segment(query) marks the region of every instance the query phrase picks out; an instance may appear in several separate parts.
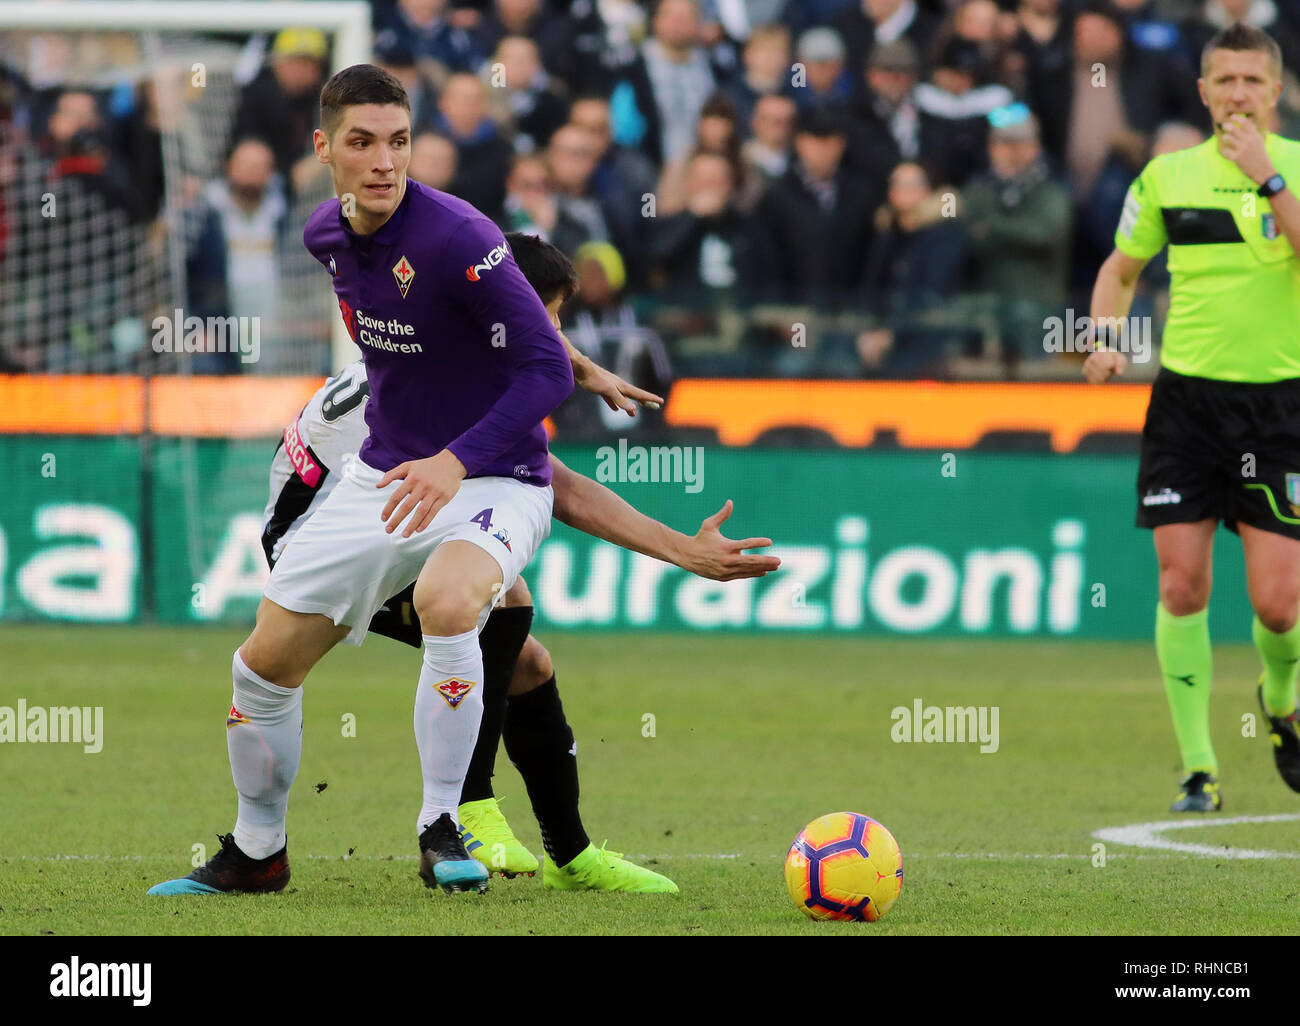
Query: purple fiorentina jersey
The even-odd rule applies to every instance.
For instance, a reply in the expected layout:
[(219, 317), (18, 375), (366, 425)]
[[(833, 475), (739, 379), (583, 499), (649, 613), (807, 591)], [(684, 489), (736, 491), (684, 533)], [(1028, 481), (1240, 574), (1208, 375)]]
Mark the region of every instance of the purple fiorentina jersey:
[(337, 198), (321, 204), (309, 218), (303, 234), (305, 247), (329, 270), (347, 329), (362, 352), (372, 394), (365, 414), (370, 433), (358, 454), (367, 465), (381, 471), (449, 449), (463, 462), (470, 477), (504, 476), (543, 486), (552, 481), (543, 419), (573, 390), (570, 359), (540, 300), (516, 264), (499, 228), (469, 203), (408, 179), (403, 199), (388, 221), (371, 236), (356, 235), (344, 219)]

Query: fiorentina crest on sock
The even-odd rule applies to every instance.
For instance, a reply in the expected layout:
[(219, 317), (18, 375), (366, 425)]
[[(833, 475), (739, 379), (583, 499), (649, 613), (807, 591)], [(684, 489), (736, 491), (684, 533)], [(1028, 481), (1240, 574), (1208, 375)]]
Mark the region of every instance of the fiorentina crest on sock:
[(232, 703), (227, 720), (227, 730), (238, 724), (248, 724), (250, 721), (238, 711), (236, 707)]
[(436, 689), (452, 709), (456, 709), (462, 701), (475, 686), (475, 682), (463, 680), (459, 678), (453, 677), (434, 685)]

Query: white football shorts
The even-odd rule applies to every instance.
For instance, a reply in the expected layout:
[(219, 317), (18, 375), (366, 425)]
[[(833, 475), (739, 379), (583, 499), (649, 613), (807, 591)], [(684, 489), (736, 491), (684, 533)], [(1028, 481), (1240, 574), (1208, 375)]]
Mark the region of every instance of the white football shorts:
[[(400, 480), (380, 489), (375, 486), (384, 474), (353, 457), (330, 495), (294, 535), (272, 570), (263, 594), (289, 611), (325, 614), (336, 624), (352, 627), (344, 642), (360, 646), (373, 616), (390, 598), (415, 581), (429, 557), (438, 546), (451, 539), (473, 542), (493, 557), (501, 567), (503, 581), (497, 601), (508, 592), (550, 531), (554, 490), (503, 477), (464, 479), (457, 493), (423, 531), (402, 539), (406, 520), (389, 535), (380, 515)], [(481, 611), (478, 626), (480, 630), (491, 611), (491, 603)]]

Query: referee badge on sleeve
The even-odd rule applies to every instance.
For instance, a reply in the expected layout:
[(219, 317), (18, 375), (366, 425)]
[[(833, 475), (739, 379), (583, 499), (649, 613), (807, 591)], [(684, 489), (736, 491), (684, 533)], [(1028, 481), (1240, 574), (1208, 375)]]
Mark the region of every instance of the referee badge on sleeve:
[(1261, 218), (1263, 238), (1270, 241), (1277, 239), (1278, 234), (1276, 222), (1274, 214), (1270, 213), (1264, 213)]

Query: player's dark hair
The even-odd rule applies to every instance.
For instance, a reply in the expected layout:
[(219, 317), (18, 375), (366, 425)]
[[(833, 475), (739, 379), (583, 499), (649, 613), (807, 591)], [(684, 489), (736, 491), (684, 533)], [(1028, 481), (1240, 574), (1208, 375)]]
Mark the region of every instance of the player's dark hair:
[(576, 272), (570, 260), (561, 250), (537, 236), (516, 232), (506, 233), (505, 238), (519, 268), (542, 300), (543, 304), (550, 304), (557, 296), (566, 301), (578, 290), (578, 280)]
[(372, 64), (357, 64), (344, 69), (332, 76), (322, 89), (320, 100), (320, 127), (327, 137), (332, 138), (343, 118), (345, 108), (354, 105), (398, 105), (410, 114), (410, 100), (400, 80), (384, 69)]
[(1236, 22), (1216, 34), (1203, 48), (1201, 56), (1201, 73), (1203, 78), (1208, 74), (1210, 57), (1215, 50), (1222, 49), (1237, 51), (1262, 51), (1268, 54), (1275, 76), (1280, 79), (1282, 74), (1283, 64), (1281, 51), (1277, 42), (1267, 33), (1261, 29), (1240, 22)]

